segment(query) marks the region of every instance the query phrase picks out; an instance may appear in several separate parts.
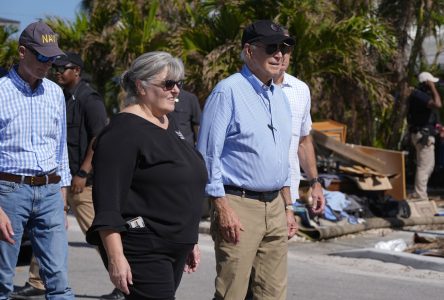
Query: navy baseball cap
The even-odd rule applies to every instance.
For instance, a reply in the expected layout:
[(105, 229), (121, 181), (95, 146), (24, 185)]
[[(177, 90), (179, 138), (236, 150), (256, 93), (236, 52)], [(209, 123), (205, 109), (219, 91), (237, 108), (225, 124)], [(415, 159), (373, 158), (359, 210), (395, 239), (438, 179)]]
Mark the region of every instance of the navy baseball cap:
[(61, 56), (65, 55), (58, 46), (58, 40), (57, 36), (49, 26), (42, 21), (38, 21), (30, 24), (24, 29), (19, 38), (19, 44), (30, 48), (47, 57), (52, 57)]
[(292, 46), (296, 43), (293, 38), (286, 35), (284, 29), (279, 25), (269, 20), (260, 20), (251, 24), (245, 28), (242, 37), (242, 48), (246, 43), (261, 42), (267, 44), (278, 44), (285, 43)]
[(57, 66), (65, 66), (69, 64), (72, 64), (78, 66), (82, 69), (83, 69), (84, 65), (83, 61), (80, 56), (79, 54), (72, 52), (66, 52), (66, 56), (63, 56), (54, 61), (54, 63), (53, 64)]

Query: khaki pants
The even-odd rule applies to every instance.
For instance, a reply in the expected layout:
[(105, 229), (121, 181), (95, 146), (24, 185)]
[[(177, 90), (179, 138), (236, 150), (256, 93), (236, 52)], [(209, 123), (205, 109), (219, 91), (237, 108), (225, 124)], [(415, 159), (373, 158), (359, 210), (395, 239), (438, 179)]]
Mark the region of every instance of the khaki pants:
[(429, 136), (427, 145), (423, 145), (417, 142), (421, 139), (422, 135), (419, 131), (418, 133), (412, 133), (411, 140), (416, 150), (416, 164), (415, 183), (414, 190), (417, 195), (420, 199), (428, 200), (427, 187), (428, 181), (433, 171), (435, 163), (435, 136)]
[(244, 229), (241, 233), (239, 244), (226, 243), (223, 239), (218, 228), (214, 211), (211, 214), (211, 231), (215, 246), (216, 265), (215, 300), (240, 300), (245, 298), (251, 273), (253, 300), (286, 300), (287, 286), (287, 253), (288, 247), (287, 226), (283, 199), (279, 196), (271, 202), (263, 202), (253, 199), (227, 194), (230, 207), (236, 212)]
[[(84, 235), (92, 223), (94, 216), (94, 211), (92, 199), (92, 187), (88, 185), (81, 194), (75, 194), (71, 193), (68, 188), (67, 198), (67, 202), (71, 208), (82, 231)], [(33, 286), (40, 289), (45, 289), (44, 285), (40, 277), (39, 272), (39, 267), (37, 261), (33, 255), (30, 265), (29, 274), (29, 283)]]

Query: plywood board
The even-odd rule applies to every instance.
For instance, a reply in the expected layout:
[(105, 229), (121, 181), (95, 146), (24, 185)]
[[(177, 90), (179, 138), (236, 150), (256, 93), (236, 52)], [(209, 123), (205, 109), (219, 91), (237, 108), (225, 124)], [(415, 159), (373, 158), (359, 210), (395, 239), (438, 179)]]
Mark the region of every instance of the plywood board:
[(374, 156), (365, 153), (357, 149), (356, 150), (356, 145), (346, 144), (340, 142), (328, 136), (321, 132), (316, 130), (312, 130), (311, 133), (315, 142), (331, 150), (336, 154), (356, 163), (370, 168), (386, 176), (393, 175), (393, 174), (383, 172), (386, 170), (385, 162)]
[(371, 156), (375, 157), (384, 162), (382, 167), (381, 172), (387, 174), (397, 174), (394, 176), (390, 176), (389, 179), (393, 187), (391, 190), (385, 192), (392, 197), (397, 200), (403, 200), (407, 198), (406, 191), (405, 164), (405, 156), (404, 152), (377, 148), (371, 147), (354, 145), (356, 149)]
[(324, 120), (326, 121), (313, 122), (311, 127), (315, 130), (320, 131), (329, 136), (343, 143), (347, 142), (346, 141), (346, 132), (347, 126), (344, 124), (331, 120)]
[(351, 176), (351, 177), (358, 186), (361, 189), (367, 191), (382, 191), (391, 190), (392, 186), (388, 178), (384, 176), (385, 177), (371, 176), (367, 177), (357, 176)]

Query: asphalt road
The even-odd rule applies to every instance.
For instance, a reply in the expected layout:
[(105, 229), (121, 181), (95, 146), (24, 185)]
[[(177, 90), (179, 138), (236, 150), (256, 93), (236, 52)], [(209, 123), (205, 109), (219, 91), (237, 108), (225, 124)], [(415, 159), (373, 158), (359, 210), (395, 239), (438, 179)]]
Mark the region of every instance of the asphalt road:
[[(426, 299), (431, 300), (442, 300), (444, 293), (444, 272), (414, 269), (408, 266), (369, 259), (348, 258), (327, 255), (335, 251), (369, 246), (375, 241), (382, 239), (387, 240), (401, 234), (407, 237), (410, 233), (403, 232), (394, 234), (390, 231), (377, 231), (324, 242), (309, 242), (298, 239), (290, 243), (289, 258), (289, 286), (287, 299), (334, 300), (368, 300), (372, 299), (389, 300), (401, 299), (406, 300)], [(100, 295), (110, 292), (113, 287), (95, 249), (88, 246), (84, 241), (84, 236), (71, 216), (69, 234), (69, 273), (71, 285), (74, 290), (77, 299), (98, 299)], [(211, 300), (214, 288), (215, 265), (213, 251), (213, 243), (208, 235), (202, 234), (200, 238), (202, 257), (202, 262), (198, 271), (193, 274), (184, 274), (182, 282), (177, 292), (177, 299)], [(28, 266), (17, 267), (17, 272), (14, 284), (22, 285), (26, 282)]]

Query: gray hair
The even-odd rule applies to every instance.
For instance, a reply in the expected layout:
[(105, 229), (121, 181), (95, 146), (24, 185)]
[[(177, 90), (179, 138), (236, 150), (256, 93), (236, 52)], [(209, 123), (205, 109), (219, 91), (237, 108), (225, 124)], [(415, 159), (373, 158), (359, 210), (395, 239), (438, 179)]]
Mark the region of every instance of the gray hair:
[[(249, 60), (248, 56), (245, 54), (247, 54), (246, 51), (247, 51), (245, 47), (244, 47), (241, 52), (240, 55), (240, 59), (243, 63), (247, 63)], [(257, 47), (256, 45), (252, 44), (250, 44), (250, 46), (252, 49), (256, 49)]]
[(159, 51), (155, 51), (142, 54), (134, 60), (129, 69), (122, 74), (120, 82), (122, 87), (126, 92), (127, 94), (123, 104), (124, 107), (138, 103), (137, 93), (136, 80), (141, 80), (144, 87), (166, 68), (167, 70), (167, 79), (176, 80), (183, 79), (184, 75), (184, 67), (182, 61), (178, 58), (166, 52)]

